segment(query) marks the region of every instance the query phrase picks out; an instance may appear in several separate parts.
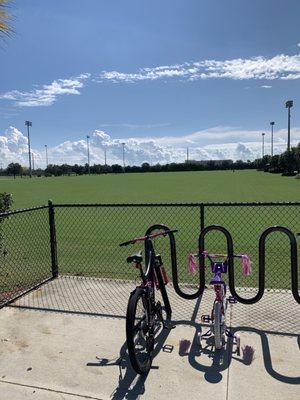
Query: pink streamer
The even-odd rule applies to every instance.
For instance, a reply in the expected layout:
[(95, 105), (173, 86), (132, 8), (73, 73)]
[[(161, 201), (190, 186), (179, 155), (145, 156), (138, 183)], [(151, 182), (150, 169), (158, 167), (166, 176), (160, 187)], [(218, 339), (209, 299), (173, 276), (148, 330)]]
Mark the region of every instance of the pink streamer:
[(188, 272), (193, 274), (194, 273), (195, 273), (198, 267), (198, 266), (196, 262), (195, 258), (193, 254), (189, 254), (188, 259)]
[(244, 275), (248, 276), (250, 275), (252, 271), (251, 266), (251, 262), (249, 256), (245, 254), (242, 254), (242, 263), (243, 271)]

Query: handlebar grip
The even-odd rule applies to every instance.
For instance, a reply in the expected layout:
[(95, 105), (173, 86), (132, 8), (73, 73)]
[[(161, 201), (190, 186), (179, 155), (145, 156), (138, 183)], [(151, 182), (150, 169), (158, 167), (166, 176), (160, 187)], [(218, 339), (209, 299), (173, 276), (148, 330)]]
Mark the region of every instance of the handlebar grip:
[(135, 242), (131, 240), (130, 241), (124, 242), (118, 245), (121, 246), (119, 247), (130, 245), (128, 244), (132, 244)]
[[(150, 240), (151, 236), (152, 235), (149, 235), (144, 237), (138, 238), (136, 238), (132, 240), (124, 242), (118, 245), (121, 246), (126, 246), (130, 244), (134, 244), (138, 241), (147, 239), (148, 237)], [(160, 235), (164, 236), (169, 234), (172, 233), (178, 232), (178, 230), (176, 229), (172, 230), (170, 230), (162, 232), (158, 234), (155, 234), (151, 237), (162, 236)]]

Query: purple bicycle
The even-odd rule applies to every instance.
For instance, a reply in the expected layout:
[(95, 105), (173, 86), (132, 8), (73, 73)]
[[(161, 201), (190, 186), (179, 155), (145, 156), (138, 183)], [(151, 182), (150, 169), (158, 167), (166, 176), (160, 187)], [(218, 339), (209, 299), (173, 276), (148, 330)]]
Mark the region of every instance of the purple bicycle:
[[(198, 338), (199, 346), (202, 347), (202, 339), (209, 337), (213, 335), (215, 347), (217, 349), (221, 349), (225, 343), (225, 336), (232, 338), (234, 343), (237, 347), (237, 353), (240, 354), (240, 340), (239, 336), (232, 333), (226, 326), (226, 313), (228, 304), (233, 304), (238, 302), (232, 295), (227, 297), (227, 289), (226, 284), (222, 278), (222, 274), (227, 274), (228, 268), (228, 260), (229, 258), (227, 254), (210, 253), (205, 251), (201, 254), (208, 258), (210, 262), (212, 272), (214, 275), (210, 283), (213, 287), (215, 293), (215, 297), (212, 310), (210, 315), (201, 315), (201, 321), (205, 323), (210, 323), (210, 329), (204, 334), (199, 333)], [(251, 263), (249, 257), (245, 254), (237, 254), (232, 257), (239, 258), (242, 260), (243, 270), (245, 275), (250, 275), (251, 271)], [(195, 256), (199, 256), (199, 254), (192, 254), (189, 258), (189, 271), (194, 272), (197, 267), (194, 258)]]

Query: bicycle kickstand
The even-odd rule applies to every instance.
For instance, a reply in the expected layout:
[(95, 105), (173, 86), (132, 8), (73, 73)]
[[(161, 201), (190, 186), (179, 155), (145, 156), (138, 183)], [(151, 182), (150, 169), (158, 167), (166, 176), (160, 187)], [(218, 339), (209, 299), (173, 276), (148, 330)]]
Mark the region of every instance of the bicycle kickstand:
[(171, 323), (171, 321), (167, 322), (164, 320), (162, 313), (162, 308), (160, 303), (158, 306), (158, 308), (157, 312), (160, 319), (162, 323), (164, 329), (174, 329), (176, 326)]

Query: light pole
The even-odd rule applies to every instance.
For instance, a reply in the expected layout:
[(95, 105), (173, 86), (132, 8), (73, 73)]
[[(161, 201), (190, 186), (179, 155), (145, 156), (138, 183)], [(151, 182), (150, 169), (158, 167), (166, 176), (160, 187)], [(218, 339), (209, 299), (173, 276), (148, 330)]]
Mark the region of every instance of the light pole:
[(46, 159), (46, 167), (48, 167), (48, 148), (46, 143), (45, 145)]
[(32, 171), (36, 170), (35, 169), (34, 162), (35, 161), (34, 158), (34, 153), (32, 153)]
[(125, 173), (125, 143), (124, 142), (122, 143), (123, 149), (123, 167)]
[(88, 166), (88, 173), (90, 176), (90, 155), (89, 146), (89, 142), (90, 136), (88, 135), (86, 136), (87, 144), (87, 150)]
[(107, 157), (106, 148), (104, 148), (104, 153), (105, 167), (107, 164)]
[(265, 133), (262, 133), (262, 158), (264, 158), (264, 139)]
[(293, 101), (291, 100), (287, 101), (286, 101), (285, 105), (288, 110), (288, 137), (287, 146), (287, 150), (290, 151), (290, 110), (293, 106)]
[(273, 158), (273, 130), (275, 122), (273, 120), (271, 123), (270, 121), (271, 129), (271, 155)]
[(187, 146), (187, 156), (186, 161), (188, 164), (189, 160), (189, 149)]
[(28, 149), (29, 165), (29, 174), (30, 178), (32, 178), (32, 174), (31, 161), (31, 153), (30, 140), (29, 127), (32, 127), (32, 122), (30, 121), (25, 121), (25, 125), (27, 126), (28, 145)]

